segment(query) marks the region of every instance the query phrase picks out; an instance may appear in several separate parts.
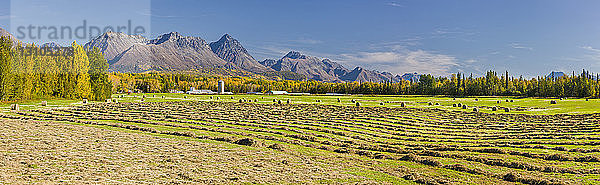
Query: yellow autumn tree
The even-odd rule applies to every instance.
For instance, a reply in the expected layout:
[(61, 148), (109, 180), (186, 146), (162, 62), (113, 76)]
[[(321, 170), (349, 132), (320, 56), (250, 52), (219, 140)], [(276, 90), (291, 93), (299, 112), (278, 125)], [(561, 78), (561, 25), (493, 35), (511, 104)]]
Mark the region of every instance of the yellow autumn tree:
[(83, 47), (79, 45), (74, 41), (72, 44), (73, 52), (73, 60), (71, 68), (71, 73), (75, 80), (74, 98), (89, 98), (91, 94), (91, 88), (89, 72), (89, 62), (87, 54)]

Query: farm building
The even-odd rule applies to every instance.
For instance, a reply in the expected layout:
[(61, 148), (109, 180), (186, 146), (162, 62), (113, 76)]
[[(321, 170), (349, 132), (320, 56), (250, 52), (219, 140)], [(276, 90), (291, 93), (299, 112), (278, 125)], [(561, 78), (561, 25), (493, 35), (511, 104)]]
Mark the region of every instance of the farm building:
[(168, 93), (173, 93), (181, 94), (185, 93), (182, 91), (172, 89), (168, 91), (170, 92)]
[(289, 95), (310, 95), (310, 93), (286, 93)]
[(290, 94), (286, 91), (271, 91), (267, 94), (278, 95), (283, 95)]
[(206, 89), (201, 90), (197, 90), (193, 87), (191, 87), (189, 91), (186, 92), (186, 93), (191, 95), (198, 94), (215, 94), (217, 93), (211, 90), (204, 90)]

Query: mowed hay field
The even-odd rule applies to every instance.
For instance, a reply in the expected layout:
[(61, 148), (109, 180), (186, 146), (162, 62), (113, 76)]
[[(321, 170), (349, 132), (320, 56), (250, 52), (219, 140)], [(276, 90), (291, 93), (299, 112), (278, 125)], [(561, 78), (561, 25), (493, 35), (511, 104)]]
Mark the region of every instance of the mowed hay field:
[[(36, 105), (24, 106), (23, 110), (3, 112), (1, 149), (3, 170), (0, 182), (9, 183), (33, 182), (184, 183), (347, 183), (392, 184), (596, 184), (600, 178), (600, 139), (599, 114), (558, 114), (563, 111), (592, 111), (596, 100), (575, 99), (563, 100), (551, 105), (546, 99), (470, 98), (459, 99), (431, 97), (311, 96), (197, 96), (153, 94), (128, 96), (116, 95), (119, 103), (63, 103), (58, 106), (41, 107)], [(510, 106), (511, 112), (487, 110), (494, 106)], [(469, 109), (453, 107), (456, 103), (469, 104)], [(477, 107), (481, 112), (474, 112), (470, 107)]]

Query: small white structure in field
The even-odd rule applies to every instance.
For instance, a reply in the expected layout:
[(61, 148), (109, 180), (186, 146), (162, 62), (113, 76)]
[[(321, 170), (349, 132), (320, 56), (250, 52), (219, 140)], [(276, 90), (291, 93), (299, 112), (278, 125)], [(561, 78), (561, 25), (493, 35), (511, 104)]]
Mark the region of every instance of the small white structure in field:
[(201, 90), (197, 90), (193, 87), (191, 87), (189, 91), (186, 92), (186, 93), (191, 95), (206, 94), (214, 94), (216, 93), (211, 90), (204, 90), (206, 89)]
[(20, 110), (19, 105), (20, 104), (12, 104), (11, 106), (11, 110), (19, 111)]
[(286, 93), (289, 95), (310, 95), (310, 93)]
[(276, 95), (283, 95), (290, 94), (286, 91), (270, 91), (269, 94)]
[(47, 106), (47, 101), (42, 101), (41, 104), (41, 106)]
[(106, 101), (105, 99), (106, 103), (111, 103), (112, 101), (112, 99), (106, 99)]

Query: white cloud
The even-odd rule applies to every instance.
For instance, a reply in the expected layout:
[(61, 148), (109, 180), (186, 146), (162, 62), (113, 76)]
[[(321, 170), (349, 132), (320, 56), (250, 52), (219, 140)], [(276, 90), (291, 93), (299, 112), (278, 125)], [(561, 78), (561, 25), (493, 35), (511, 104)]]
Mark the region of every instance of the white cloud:
[(519, 49), (530, 50), (530, 51), (534, 49), (532, 47), (528, 47), (523, 45), (519, 43), (511, 43), (510, 46), (511, 47), (514, 49)]
[[(367, 68), (374, 69), (381, 71), (387, 71), (399, 74), (415, 72), (436, 75), (442, 75), (444, 76), (450, 74), (452, 69), (459, 67), (459, 64), (456, 58), (452, 56), (434, 53), (421, 50), (417, 50), (415, 51), (405, 51), (401, 52), (397, 51), (391, 52), (361, 52), (354, 54), (342, 54), (339, 60), (347, 64), (359, 66), (367, 66)], [(475, 62), (474, 60), (469, 62)]]
[(583, 46), (579, 48), (581, 48), (587, 51), (588, 52), (580, 57), (582, 58), (577, 58), (581, 61), (592, 61), (598, 63), (600, 63), (600, 49), (589, 46)]
[(581, 48), (589, 51), (596, 52), (600, 53), (600, 49), (594, 48), (590, 46), (582, 46)]
[(0, 15), (0, 20), (3, 20), (16, 18), (16, 16), (12, 15)]
[(300, 38), (302, 39), (293, 40), (291, 41), (303, 44), (319, 44), (324, 42), (320, 40), (310, 39), (304, 38)]
[(387, 3), (387, 5), (395, 7), (404, 7), (404, 5), (402, 5), (396, 2), (391, 2)]

